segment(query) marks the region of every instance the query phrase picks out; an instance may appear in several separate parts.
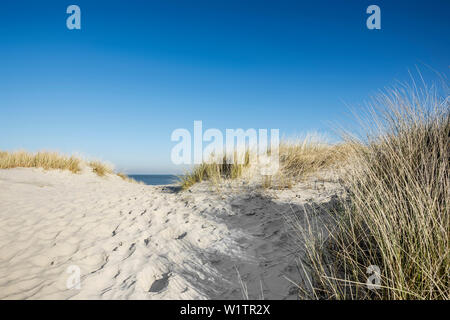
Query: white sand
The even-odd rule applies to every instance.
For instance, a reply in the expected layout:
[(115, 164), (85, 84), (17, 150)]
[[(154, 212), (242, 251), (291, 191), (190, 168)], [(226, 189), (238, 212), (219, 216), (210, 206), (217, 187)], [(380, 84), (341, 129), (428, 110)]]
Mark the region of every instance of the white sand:
[[(242, 288), (239, 282), (238, 271), (250, 298), (283, 299), (296, 299), (295, 287), (287, 278), (297, 281), (300, 275), (296, 259), (301, 253), (301, 247), (290, 235), (289, 225), (285, 223), (285, 214), (293, 214), (302, 221), (303, 205), (313, 202), (327, 205), (339, 188), (334, 182), (297, 184), (292, 190), (278, 191), (256, 191), (251, 188), (225, 188), (218, 194), (206, 182), (196, 186), (190, 191), (177, 193), (169, 188), (128, 183), (115, 175), (101, 178), (90, 172), (75, 174), (66, 171), (16, 168), (0, 171), (0, 299), (243, 299)], [(81, 272), (80, 288), (67, 289), (68, 266), (78, 266)]]

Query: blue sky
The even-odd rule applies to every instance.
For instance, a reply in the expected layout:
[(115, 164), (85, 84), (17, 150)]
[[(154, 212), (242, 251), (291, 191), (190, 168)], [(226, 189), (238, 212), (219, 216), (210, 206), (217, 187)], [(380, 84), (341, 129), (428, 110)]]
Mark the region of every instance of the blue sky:
[[(290, 136), (310, 131), (331, 132), (335, 121), (350, 125), (349, 106), (356, 108), (379, 90), (400, 81), (408, 80), (408, 70), (427, 65), (442, 73), (449, 73), (450, 1), (397, 1), (362, 0), (304, 1), (195, 1), (80, 1), (40, 1), (2, 0), (0, 6), (0, 149), (55, 150), (67, 153), (77, 152), (90, 157), (111, 161), (118, 169), (131, 173), (175, 173), (181, 170), (170, 162), (170, 152), (175, 143), (170, 141), (171, 132), (179, 127), (193, 130), (193, 120), (203, 120), (203, 128), (279, 128), (281, 135)], [(365, 9), (373, 3), (381, 8), (381, 30), (367, 30)], [(81, 9), (81, 30), (68, 30), (66, 26), (66, 7), (76, 3)]]

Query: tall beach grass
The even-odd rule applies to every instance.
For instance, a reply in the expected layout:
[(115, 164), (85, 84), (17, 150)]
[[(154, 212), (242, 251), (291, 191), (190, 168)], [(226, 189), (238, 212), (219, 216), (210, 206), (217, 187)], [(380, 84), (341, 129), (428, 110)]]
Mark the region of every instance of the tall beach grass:
[[(347, 133), (346, 138), (355, 158), (344, 179), (344, 186), (348, 189), (347, 197), (341, 200), (340, 207), (329, 213), (334, 223), (328, 224), (328, 235), (325, 239), (312, 232), (313, 228), (295, 225), (297, 234), (307, 247), (307, 258), (301, 263), (305, 271), (302, 294), (303, 298), (336, 299), (450, 299), (449, 219), (450, 191), (449, 167), (450, 163), (450, 110), (448, 94), (441, 95), (433, 88), (404, 87), (383, 94), (373, 101), (370, 116), (364, 123), (367, 136), (357, 140)], [(379, 286), (373, 287), (374, 279), (370, 277), (375, 267), (380, 269)]]
[[(356, 137), (351, 133), (343, 133), (343, 143), (333, 145), (314, 139), (308, 139), (281, 143), (279, 148), (280, 162), (279, 176), (296, 181), (323, 169), (341, 168), (343, 172), (340, 176), (345, 195), (340, 200), (337, 206), (331, 210), (320, 220), (312, 221), (318, 216), (313, 212), (308, 212), (305, 219), (311, 223), (305, 226), (304, 222), (291, 220), (294, 234), (305, 250), (305, 256), (300, 262), (304, 273), (299, 287), (301, 298), (326, 299), (450, 299), (450, 233), (449, 213), (450, 197), (450, 106), (447, 86), (442, 92), (432, 87), (419, 88), (413, 84), (388, 91), (373, 100), (366, 117), (361, 120), (361, 128), (364, 135)], [(247, 171), (252, 172), (251, 164), (240, 165), (225, 162), (221, 164), (202, 164), (194, 168), (183, 180), (183, 187), (187, 188), (200, 181), (240, 178)], [(267, 186), (274, 186), (271, 176)]]

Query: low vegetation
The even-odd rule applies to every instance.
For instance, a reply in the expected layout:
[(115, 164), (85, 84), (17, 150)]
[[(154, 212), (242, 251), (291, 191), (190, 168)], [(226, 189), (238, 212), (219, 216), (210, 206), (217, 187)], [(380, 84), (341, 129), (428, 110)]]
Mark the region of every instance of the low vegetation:
[[(237, 162), (238, 157), (234, 157), (233, 161), (231, 161), (224, 156), (221, 163), (217, 162), (203, 163), (195, 167), (192, 171), (187, 173), (184, 175), (179, 177), (183, 189), (187, 189), (193, 185), (204, 180), (208, 180), (213, 182), (217, 184), (223, 179), (235, 179), (241, 177), (245, 169), (249, 168), (250, 162), (250, 154), (247, 150), (243, 156), (243, 161), (238, 161)], [(238, 163), (242, 162), (242, 164)]]
[(134, 179), (123, 173), (117, 173), (117, 177), (118, 176), (123, 179), (123, 180), (131, 183), (144, 184), (143, 182), (139, 181), (139, 182)]
[(245, 161), (240, 165), (236, 161), (231, 162), (224, 156), (222, 163), (203, 163), (194, 167), (190, 172), (180, 177), (182, 187), (186, 189), (199, 182), (207, 180), (217, 184), (224, 180), (231, 180), (244, 177), (249, 180), (259, 179), (262, 187), (267, 188), (289, 188), (296, 181), (302, 179), (315, 172), (335, 166), (342, 166), (349, 155), (350, 149), (346, 144), (331, 144), (326, 142), (316, 135), (310, 135), (301, 140), (289, 141), (285, 141), (280, 144), (279, 151), (279, 155), (280, 169), (274, 176), (261, 176), (255, 166), (250, 163), (250, 151), (245, 151)]
[(39, 167), (47, 170), (50, 169), (55, 169), (68, 170), (74, 173), (81, 171), (81, 160), (73, 156), (68, 157), (68, 156), (61, 155), (55, 152), (43, 152), (31, 153), (23, 151), (11, 152), (0, 151), (0, 169), (5, 169), (19, 167), (23, 167), (27, 168), (32, 167)]
[(106, 164), (99, 161), (91, 161), (89, 162), (88, 163), (89, 167), (91, 167), (94, 173), (101, 177), (106, 175), (107, 174), (112, 174), (113, 172), (112, 168)]
[[(7, 169), (20, 167), (27, 168), (42, 168), (46, 170), (57, 169), (70, 171), (73, 173), (78, 173), (81, 171), (84, 164), (91, 168), (94, 173), (101, 177), (111, 174), (115, 174), (111, 166), (100, 161), (89, 161), (87, 162), (74, 156), (68, 156), (62, 155), (56, 152), (42, 152), (32, 153), (24, 151), (8, 152), (4, 151), (0, 151), (0, 169)], [(126, 181), (136, 183), (136, 181), (122, 173), (118, 173), (117, 175)]]
[(338, 166), (340, 167), (344, 165), (349, 156), (351, 149), (348, 144), (344, 143), (336, 144), (330, 144), (322, 141), (318, 137), (310, 136), (302, 140), (298, 140), (289, 142), (285, 142), (280, 145), (280, 161), (281, 173), (292, 178), (303, 178), (318, 171)]

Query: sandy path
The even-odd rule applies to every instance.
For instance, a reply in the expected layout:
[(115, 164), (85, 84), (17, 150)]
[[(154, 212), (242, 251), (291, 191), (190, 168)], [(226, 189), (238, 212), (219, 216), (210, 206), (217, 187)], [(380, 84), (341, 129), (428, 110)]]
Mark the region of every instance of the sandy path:
[[(168, 188), (130, 184), (117, 177), (100, 178), (91, 173), (73, 175), (68, 172), (18, 168), (0, 171), (0, 299), (206, 299), (210, 298), (241, 299), (242, 293), (237, 271), (248, 288), (250, 298), (296, 299), (295, 287), (285, 278), (296, 279), (299, 275), (293, 249), (284, 220), (287, 211), (302, 215), (302, 206), (313, 198), (316, 202), (328, 203), (335, 187), (330, 185), (330, 191), (308, 189), (287, 191), (277, 194), (277, 199), (254, 192), (213, 192), (205, 184), (194, 188), (192, 192), (175, 192)], [(81, 273), (80, 289), (67, 289), (71, 266), (77, 266)]]

